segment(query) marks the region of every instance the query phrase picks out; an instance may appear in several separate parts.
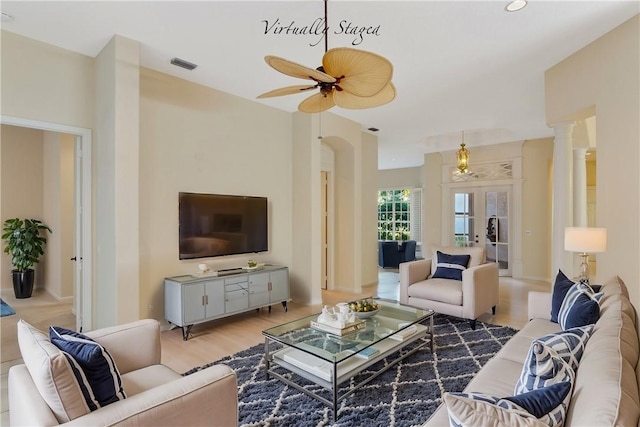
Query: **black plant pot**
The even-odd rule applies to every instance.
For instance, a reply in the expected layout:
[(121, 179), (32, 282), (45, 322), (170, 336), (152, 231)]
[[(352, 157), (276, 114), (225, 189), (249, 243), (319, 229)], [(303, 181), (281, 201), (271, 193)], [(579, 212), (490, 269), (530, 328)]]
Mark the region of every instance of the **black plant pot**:
[(15, 296), (18, 299), (31, 298), (34, 284), (35, 272), (33, 269), (28, 269), (27, 271), (21, 272), (15, 269), (12, 272), (13, 285)]

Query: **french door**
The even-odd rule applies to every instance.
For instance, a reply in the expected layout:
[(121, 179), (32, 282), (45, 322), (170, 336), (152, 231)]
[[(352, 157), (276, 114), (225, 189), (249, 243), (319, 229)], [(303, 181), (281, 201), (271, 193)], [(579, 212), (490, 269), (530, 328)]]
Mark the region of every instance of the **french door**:
[(499, 272), (501, 276), (511, 276), (511, 241), (510, 236), (511, 186), (502, 186), (498, 187), (452, 188), (452, 200), (453, 226), (451, 232), (453, 246), (481, 246), (485, 248), (487, 262), (496, 262), (499, 266)]

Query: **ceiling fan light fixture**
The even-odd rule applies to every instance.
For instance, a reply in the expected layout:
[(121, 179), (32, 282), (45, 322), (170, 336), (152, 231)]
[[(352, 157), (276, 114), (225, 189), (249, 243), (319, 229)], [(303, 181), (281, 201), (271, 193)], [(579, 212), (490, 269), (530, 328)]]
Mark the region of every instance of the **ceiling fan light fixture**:
[(506, 11), (511, 12), (515, 12), (521, 10), (525, 7), (526, 7), (528, 3), (527, 0), (514, 0), (507, 4), (505, 8)]
[(325, 52), (322, 58), (322, 65), (315, 69), (307, 67), (279, 57), (269, 55), (265, 57), (265, 61), (269, 66), (282, 73), (296, 78), (309, 79), (315, 82), (308, 85), (291, 86), (277, 89), (261, 94), (256, 98), (265, 98), (293, 94), (312, 89), (319, 89), (318, 93), (307, 98), (299, 104), (298, 110), (307, 113), (315, 113), (327, 110), (335, 106), (348, 109), (363, 109), (377, 107), (395, 100), (396, 92), (395, 86), (391, 82), (393, 71), (393, 66), (389, 60), (375, 53), (345, 47), (329, 49), (326, 34), (328, 30), (327, 23), (327, 0), (324, 0), (325, 8)]

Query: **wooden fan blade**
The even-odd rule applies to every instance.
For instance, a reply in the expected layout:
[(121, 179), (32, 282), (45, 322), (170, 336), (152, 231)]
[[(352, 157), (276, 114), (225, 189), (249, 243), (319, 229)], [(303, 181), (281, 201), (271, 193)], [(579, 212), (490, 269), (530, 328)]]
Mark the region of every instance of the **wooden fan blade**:
[(265, 56), (265, 62), (273, 68), (282, 73), (294, 77), (299, 78), (310, 79), (321, 82), (332, 83), (336, 81), (336, 79), (329, 75), (319, 71), (293, 62), (276, 56)]
[(336, 105), (333, 98), (332, 93), (330, 93), (326, 96), (321, 93), (318, 93), (309, 97), (300, 103), (298, 107), (299, 111), (307, 113), (316, 113), (324, 111), (329, 109)]
[(264, 93), (258, 96), (259, 99), (264, 98), (274, 97), (287, 95), (300, 93), (308, 90), (315, 89), (317, 86), (301, 85), (294, 86), (290, 86), (277, 89)]
[(395, 98), (396, 92), (394, 84), (390, 83), (376, 94), (369, 97), (358, 97), (346, 91), (333, 91), (333, 99), (337, 106), (347, 109), (363, 109), (381, 106), (390, 102)]
[(323, 58), (323, 67), (325, 72), (330, 75), (340, 79), (339, 86), (346, 91), (351, 93), (356, 96), (365, 97), (369, 97), (375, 95), (388, 85), (391, 80), (393, 73), (393, 66), (389, 60), (377, 54), (365, 51), (349, 48), (335, 48), (328, 51)]

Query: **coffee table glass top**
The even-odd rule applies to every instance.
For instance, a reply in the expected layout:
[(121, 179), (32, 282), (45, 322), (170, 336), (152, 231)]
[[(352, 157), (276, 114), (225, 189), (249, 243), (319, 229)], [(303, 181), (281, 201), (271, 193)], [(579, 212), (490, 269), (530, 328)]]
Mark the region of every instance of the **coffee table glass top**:
[(380, 310), (375, 316), (365, 319), (366, 323), (365, 327), (354, 332), (341, 336), (310, 328), (310, 322), (317, 320), (319, 313), (286, 323), (263, 331), (263, 335), (270, 339), (291, 347), (301, 350), (330, 362), (337, 363), (350, 357), (356, 353), (398, 332), (427, 319), (434, 314), (433, 310), (425, 310), (404, 305), (392, 300), (375, 299), (380, 306)]

